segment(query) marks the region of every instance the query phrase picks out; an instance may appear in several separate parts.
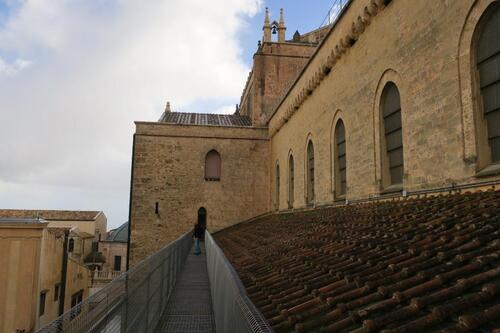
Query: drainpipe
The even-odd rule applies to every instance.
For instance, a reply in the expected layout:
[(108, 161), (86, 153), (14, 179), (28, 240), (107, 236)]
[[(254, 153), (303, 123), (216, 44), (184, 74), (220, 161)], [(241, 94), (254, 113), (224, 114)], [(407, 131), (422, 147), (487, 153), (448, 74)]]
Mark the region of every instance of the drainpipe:
[(68, 253), (68, 242), (69, 230), (65, 230), (64, 233), (63, 254), (62, 259), (61, 283), (59, 299), (59, 316), (61, 316), (64, 312), (65, 295), (67, 275)]

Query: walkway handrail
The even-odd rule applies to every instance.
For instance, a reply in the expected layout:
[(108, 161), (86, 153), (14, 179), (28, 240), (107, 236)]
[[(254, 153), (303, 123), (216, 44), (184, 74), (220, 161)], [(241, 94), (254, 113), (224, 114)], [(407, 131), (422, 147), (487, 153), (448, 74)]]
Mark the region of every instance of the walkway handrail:
[(226, 257), (209, 232), (207, 231), (205, 237), (208, 273), (209, 277), (217, 333), (249, 332), (256, 333), (269, 333), (274, 332), (267, 322), (264, 317), (251, 301), (248, 297), (245, 289), (235, 270)]
[(321, 23), (319, 27), (320, 28), (333, 24), (337, 21), (346, 6), (351, 0), (334, 0), (332, 5), (330, 9), (328, 11), (325, 17)]
[(68, 311), (48, 325), (38, 330), (37, 333), (85, 333), (89, 332), (110, 333), (154, 332), (160, 318), (166, 307), (167, 303), (180, 272), (192, 245), (192, 230), (140, 262), (131, 269), (114, 279), (102, 289)]

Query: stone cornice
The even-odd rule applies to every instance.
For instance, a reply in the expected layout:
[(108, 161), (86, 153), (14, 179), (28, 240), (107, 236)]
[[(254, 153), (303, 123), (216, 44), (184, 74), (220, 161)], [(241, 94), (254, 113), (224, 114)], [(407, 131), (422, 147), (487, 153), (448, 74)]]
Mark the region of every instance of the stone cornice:
[[(352, 22), (349, 29), (342, 36), (331, 50), (323, 50), (323, 46), (327, 45), (327, 40), (331, 38), (337, 28), (335, 24), (331, 30), (323, 40), (309, 62), (277, 106), (268, 123), (270, 137), (273, 137), (280, 129), (300, 108), (306, 100), (320, 84), (325, 77), (329, 75), (334, 66), (350, 47), (352, 47), (376, 15), (385, 8), (385, 3), (390, 2), (386, 0), (368, 0), (367, 5), (363, 8)], [(309, 74), (307, 79), (306, 72)], [(311, 68), (315, 65), (315, 69)]]

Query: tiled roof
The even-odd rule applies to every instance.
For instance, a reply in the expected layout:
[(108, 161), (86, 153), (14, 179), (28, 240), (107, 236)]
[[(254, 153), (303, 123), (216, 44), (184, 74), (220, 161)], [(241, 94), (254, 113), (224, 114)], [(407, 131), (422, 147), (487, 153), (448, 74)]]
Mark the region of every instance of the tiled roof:
[(244, 116), (237, 114), (206, 114), (196, 113), (174, 112), (165, 112), (162, 116), (159, 121), (161, 122), (168, 123), (190, 125), (206, 125), (227, 126), (231, 127), (232, 126), (238, 127), (245, 126), (251, 126), (251, 121), (248, 116)]
[(291, 214), (273, 215), (225, 229), (214, 236), (237, 271), (250, 297), (277, 332), (490, 332), (500, 328), (500, 191), (458, 194), (358, 204)]
[(80, 211), (58, 210), (28, 210), (6, 209), (0, 209), (0, 218), (42, 218), (48, 221), (53, 220), (58, 220), (69, 221), (73, 220), (84, 221), (94, 221), (97, 217), (97, 215), (101, 212), (97, 211)]
[(27, 224), (31, 224), (35, 223), (36, 224), (43, 223), (47, 222), (45, 220), (36, 218), (26, 218), (8, 217), (4, 217), (0, 216), (0, 223), (7, 223), (11, 224), (12, 223)]
[(68, 227), (64, 228), (56, 227), (50, 227), (46, 229), (49, 231), (47, 232), (49, 232), (55, 236), (55, 237), (59, 238), (64, 236), (66, 231), (71, 229)]

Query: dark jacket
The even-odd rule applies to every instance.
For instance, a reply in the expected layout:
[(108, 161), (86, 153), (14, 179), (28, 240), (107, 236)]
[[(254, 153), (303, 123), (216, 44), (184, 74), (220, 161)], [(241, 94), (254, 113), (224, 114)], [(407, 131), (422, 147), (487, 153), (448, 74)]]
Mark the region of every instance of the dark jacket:
[(195, 238), (203, 238), (205, 230), (201, 225), (197, 224), (196, 225), (194, 229), (194, 233), (193, 234)]

